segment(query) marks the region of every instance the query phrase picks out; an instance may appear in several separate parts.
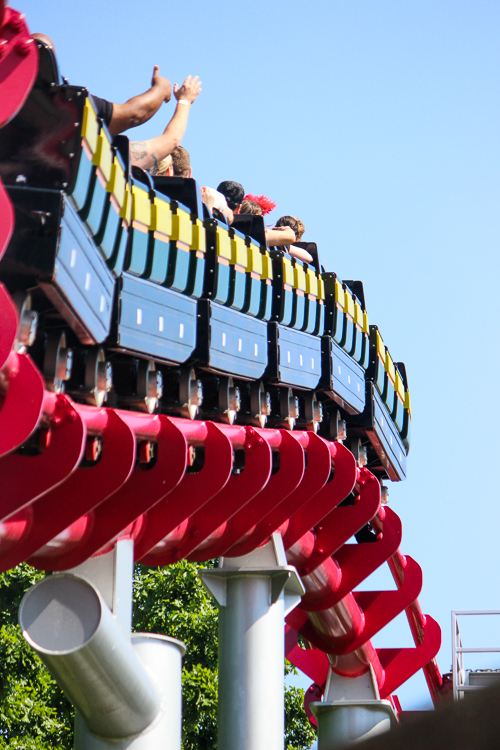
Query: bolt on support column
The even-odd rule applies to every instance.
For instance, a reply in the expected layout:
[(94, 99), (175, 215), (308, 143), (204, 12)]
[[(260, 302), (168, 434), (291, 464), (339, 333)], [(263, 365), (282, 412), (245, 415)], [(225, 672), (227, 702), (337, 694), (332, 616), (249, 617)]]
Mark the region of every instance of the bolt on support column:
[(284, 616), (300, 602), (304, 589), (294, 566), (288, 566), (280, 534), (273, 534), (272, 539), (264, 546), (243, 557), (220, 559), (219, 568), (200, 572), (202, 580), (219, 605), (219, 685), (218, 708), (218, 750), (283, 750), (284, 732)]
[(398, 723), (394, 709), (389, 701), (380, 699), (376, 680), (370, 666), (370, 671), (358, 677), (344, 677), (336, 674), (330, 669), (325, 691), (324, 701), (311, 703), (310, 707), (318, 722), (318, 750), (334, 750), (372, 737), (390, 730), (391, 726)]

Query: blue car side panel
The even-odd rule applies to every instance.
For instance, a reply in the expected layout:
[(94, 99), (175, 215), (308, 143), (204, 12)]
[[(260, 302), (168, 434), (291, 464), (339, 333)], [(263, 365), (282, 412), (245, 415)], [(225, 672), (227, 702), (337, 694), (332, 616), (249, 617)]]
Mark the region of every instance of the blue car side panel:
[(323, 372), (322, 384), (326, 392), (330, 397), (350, 414), (359, 414), (365, 408), (365, 374), (363, 368), (356, 362), (329, 336), (322, 336), (322, 350)]
[(117, 329), (117, 343), (124, 348), (172, 363), (183, 363), (191, 356), (196, 344), (196, 301), (174, 291), (124, 273), (120, 290)]
[(85, 231), (70, 205), (66, 202), (65, 210), (62, 222), (60, 241), (56, 256), (52, 286), (58, 294), (63, 296), (92, 341), (97, 344), (103, 342), (110, 330), (115, 281), (103, 258)]
[(256, 379), (263, 375), (268, 363), (267, 340), (267, 327), (266, 323), (219, 304), (201, 299), (198, 304), (199, 322), (199, 357), (208, 364), (208, 369), (243, 378)]
[(306, 389), (312, 389), (317, 386), (321, 376), (321, 339), (303, 332), (274, 323), (269, 323), (269, 349), (270, 364), (268, 375), (279, 384)]

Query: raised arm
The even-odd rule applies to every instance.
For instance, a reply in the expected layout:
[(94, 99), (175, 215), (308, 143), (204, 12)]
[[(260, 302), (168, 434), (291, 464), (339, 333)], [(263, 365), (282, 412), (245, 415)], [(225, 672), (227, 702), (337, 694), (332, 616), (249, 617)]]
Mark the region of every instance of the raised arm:
[(117, 104), (113, 103), (113, 112), (109, 127), (110, 134), (114, 136), (128, 129), (142, 124), (150, 119), (158, 110), (163, 102), (167, 102), (171, 99), (172, 89), (169, 80), (159, 75), (159, 68), (155, 65), (153, 73), (151, 87), (148, 91), (132, 98), (122, 104)]
[(130, 143), (131, 164), (138, 166), (152, 174), (156, 173), (159, 162), (171, 153), (180, 144), (186, 128), (191, 104), (195, 101), (201, 90), (201, 83), (196, 75), (193, 79), (189, 75), (181, 87), (175, 84), (174, 95), (177, 100), (176, 108), (173, 116), (162, 135), (148, 140)]

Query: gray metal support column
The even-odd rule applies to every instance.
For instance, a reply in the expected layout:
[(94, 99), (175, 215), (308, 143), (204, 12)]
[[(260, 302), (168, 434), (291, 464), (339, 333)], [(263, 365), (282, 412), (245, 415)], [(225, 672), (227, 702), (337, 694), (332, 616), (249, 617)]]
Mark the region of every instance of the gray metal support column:
[(237, 558), (221, 558), (218, 569), (201, 572), (202, 580), (219, 605), (219, 685), (218, 711), (218, 750), (283, 750), (284, 736), (284, 615), (298, 604), (304, 589), (295, 569), (287, 564), (281, 536), (276, 533), (267, 544), (246, 556)]
[(29, 590), (21, 603), (19, 619), (25, 637), (39, 655), (77, 709), (75, 728), (75, 750), (181, 750), (181, 673), (184, 644), (170, 637), (150, 634), (131, 634), (133, 558), (133, 541), (121, 539), (109, 553), (91, 559), (72, 571), (47, 577)]
[(133, 575), (134, 555), (134, 543), (132, 539), (120, 539), (108, 553), (90, 558), (82, 564), (66, 572), (87, 580), (95, 586), (111, 611), (115, 620), (126, 636), (130, 638), (132, 619)]
[(387, 731), (398, 722), (390, 701), (380, 699), (374, 675), (371, 671), (357, 678), (341, 677), (330, 670), (325, 691), (324, 701), (311, 703), (310, 707), (318, 723), (318, 750), (337, 750), (337, 748), (354, 744)]

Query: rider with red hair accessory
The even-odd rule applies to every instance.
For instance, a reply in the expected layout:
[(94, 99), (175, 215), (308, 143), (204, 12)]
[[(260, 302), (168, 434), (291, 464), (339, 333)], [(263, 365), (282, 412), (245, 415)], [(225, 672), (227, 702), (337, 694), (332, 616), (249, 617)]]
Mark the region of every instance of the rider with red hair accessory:
[(265, 215), (271, 212), (275, 209), (277, 204), (267, 197), (263, 195), (257, 196), (252, 194), (248, 194), (244, 196), (244, 200), (251, 201), (258, 204), (262, 210), (262, 215)]

